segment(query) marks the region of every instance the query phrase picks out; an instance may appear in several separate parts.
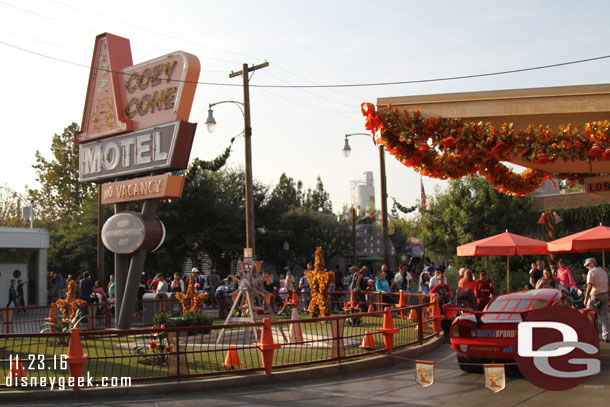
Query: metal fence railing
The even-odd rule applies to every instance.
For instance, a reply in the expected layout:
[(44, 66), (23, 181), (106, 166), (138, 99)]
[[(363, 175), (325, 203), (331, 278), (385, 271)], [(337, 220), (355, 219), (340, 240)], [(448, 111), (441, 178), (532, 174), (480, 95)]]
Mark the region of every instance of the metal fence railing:
[[(8, 363), (20, 358), (26, 375), (37, 379), (67, 377), (71, 374), (64, 361), (70, 362), (75, 356), (70, 354), (77, 346), (76, 342), (68, 347), (68, 342), (80, 340), (83, 354), (88, 355), (81, 374), (90, 376), (94, 385), (99, 383), (106, 377), (129, 377), (132, 382), (177, 381), (192, 378), (264, 371), (263, 354), (270, 348), (269, 339), (277, 348), (273, 353), (272, 364), (268, 369), (284, 369), (326, 363), (334, 363), (381, 353), (391, 353), (391, 348), (397, 349), (419, 344), (439, 334), (438, 307), (433, 302), (416, 305), (373, 312), (353, 313), (322, 318), (290, 320), (238, 324), (172, 328), (154, 328), (122, 330), (75, 330), (71, 340), (69, 333), (22, 333), (0, 334), (0, 377), (7, 377), (16, 367)], [(0, 382), (0, 389), (7, 388), (6, 382)]]
[[(16, 308), (0, 308), (0, 333), (38, 333), (42, 329), (46, 318), (50, 318), (51, 306), (31, 306)], [(387, 306), (396, 306), (399, 302), (399, 294), (386, 295), (374, 292), (364, 292), (352, 294), (348, 291), (336, 291), (328, 293), (331, 311), (335, 313), (342, 313), (346, 302), (350, 301), (353, 294), (362, 311), (381, 311)], [(155, 315), (164, 312), (179, 314), (183, 310), (180, 302), (174, 298), (160, 299), (137, 301), (132, 317), (132, 327), (149, 327), (154, 325)], [(81, 324), (81, 330), (94, 330), (114, 328), (115, 313), (114, 304), (108, 302), (87, 304), (87, 320)], [(225, 296), (216, 296), (208, 298), (204, 303), (200, 312), (214, 319), (225, 320), (233, 302), (233, 296), (229, 294)], [(280, 310), (285, 299), (292, 298), (290, 293), (285, 294), (274, 293), (271, 297), (271, 306), (276, 312)], [(406, 305), (414, 305), (429, 301), (429, 295), (413, 294), (406, 294)], [(297, 293), (299, 311), (306, 312), (310, 297), (310, 293)]]

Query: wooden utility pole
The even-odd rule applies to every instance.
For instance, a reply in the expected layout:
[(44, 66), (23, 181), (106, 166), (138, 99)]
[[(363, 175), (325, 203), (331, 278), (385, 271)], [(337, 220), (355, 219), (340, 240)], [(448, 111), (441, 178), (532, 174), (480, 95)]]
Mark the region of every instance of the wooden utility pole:
[(254, 214), (253, 186), (252, 169), (251, 136), (252, 132), (250, 120), (249, 85), (249, 73), (265, 67), (269, 66), (268, 62), (263, 63), (249, 68), (247, 64), (243, 64), (243, 69), (237, 72), (233, 72), (228, 76), (231, 78), (241, 75), (243, 79), (244, 105), (244, 116), (245, 156), (245, 175), (246, 221), (246, 248), (251, 248), (253, 258), (255, 258), (255, 237)]

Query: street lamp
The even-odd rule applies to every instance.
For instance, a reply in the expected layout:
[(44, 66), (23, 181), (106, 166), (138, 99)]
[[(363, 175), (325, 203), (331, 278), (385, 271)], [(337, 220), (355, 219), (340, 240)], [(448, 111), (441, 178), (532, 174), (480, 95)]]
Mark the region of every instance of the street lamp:
[(209, 133), (214, 133), (216, 126), (216, 122), (213, 116), (213, 111), (212, 107), (220, 104), (229, 103), (233, 104), (238, 107), (244, 116), (244, 112), (243, 108), (244, 104), (238, 101), (227, 100), (209, 104), (208, 115), (205, 123)]
[[(385, 163), (384, 144), (378, 144), (379, 157), (380, 163), (381, 199), (381, 211), (382, 243), (382, 249), (383, 263), (389, 266), (388, 240), (389, 242), (388, 233), (388, 223), (387, 200), (386, 174), (385, 167)], [(367, 133), (351, 133), (345, 135), (345, 143), (342, 150), (346, 158), (351, 154), (351, 148), (348, 141), (348, 138), (353, 136), (360, 135), (371, 137), (371, 134)]]
[(217, 102), (209, 105), (208, 117), (205, 123), (210, 134), (215, 130), (216, 122), (213, 116), (212, 107), (219, 104), (226, 103), (230, 103), (239, 107), (244, 117), (245, 158), (245, 178), (246, 228), (246, 248), (250, 248), (252, 253), (252, 258), (255, 258), (255, 238), (253, 186), (252, 171), (251, 137), (252, 131), (250, 121), (249, 82), (249, 73), (268, 66), (269, 62), (265, 62), (255, 66), (248, 67), (248, 64), (243, 64), (243, 69), (237, 72), (233, 72), (228, 76), (231, 78), (242, 75), (243, 79), (244, 102), (228, 101)]

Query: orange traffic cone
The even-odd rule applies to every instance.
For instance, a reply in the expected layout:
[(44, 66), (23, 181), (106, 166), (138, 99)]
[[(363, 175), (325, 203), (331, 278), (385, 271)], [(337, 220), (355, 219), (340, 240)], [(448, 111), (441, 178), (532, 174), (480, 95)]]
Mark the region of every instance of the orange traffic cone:
[(364, 349), (369, 350), (375, 349), (377, 345), (376, 344), (372, 335), (370, 331), (366, 331), (362, 341), (362, 345), (361, 343), (360, 348)]
[(271, 374), (272, 370), (273, 354), (275, 349), (279, 349), (282, 345), (274, 343), (270, 320), (269, 318), (263, 318), (263, 328), (260, 339), (260, 342), (253, 345), (260, 349), (262, 356), (263, 362), (263, 366), (265, 370), (265, 374)]
[(383, 328), (375, 330), (378, 332), (381, 332), (383, 336), (384, 346), (386, 349), (388, 355), (391, 355), (393, 347), (393, 341), (394, 335), (400, 331), (398, 328), (394, 328), (393, 321), (392, 312), (390, 308), (386, 307), (384, 311), (383, 322)]
[(440, 309), (440, 304), (437, 297), (435, 295), (433, 299), (432, 298), (433, 304), (432, 310), (433, 322), (434, 332), (439, 336), (440, 336), (441, 324), (443, 317), (441, 314)]
[(15, 360), (10, 366), (10, 368), (6, 378), (17, 379), (24, 377), (28, 377), (21, 361)]
[(354, 291), (351, 291), (350, 299), (349, 304), (351, 307), (355, 307), (358, 303), (357, 298), (356, 300), (356, 295)]
[[(70, 376), (75, 378), (75, 382), (78, 383), (78, 378), (82, 377), (83, 367), (84, 363), (88, 360), (88, 355), (83, 354), (83, 351), (79, 328), (74, 328), (71, 330), (70, 337), (67, 355), (67, 364), (68, 362)], [(77, 389), (79, 388), (76, 383), (74, 388)]]
[(298, 295), (296, 291), (293, 291), (292, 294), (291, 302), (294, 304), (298, 304), (299, 300), (298, 299)]
[(294, 343), (302, 343), (303, 339), (302, 330), (299, 321), (300, 320), (297, 308), (296, 309), (296, 305), (292, 310), (291, 321), (296, 321), (291, 324), (289, 332), (290, 341)]
[(417, 313), (415, 308), (412, 308), (408, 319), (413, 321), (417, 321)]
[(221, 365), (228, 367), (235, 368), (235, 366), (239, 366), (243, 364), (242, 363), (239, 358), (235, 345), (231, 345), (229, 350), (226, 355), (224, 363)]
[(372, 313), (376, 312), (374, 305), (371, 302), (370, 306), (369, 304), (368, 313)]
[[(49, 311), (49, 315), (48, 317), (44, 319), (44, 321), (52, 323), (56, 323), (57, 322), (56, 311), (57, 305), (56, 303), (52, 303)], [(50, 332), (56, 332), (56, 330), (51, 324)]]
[[(399, 294), (399, 301), (398, 306), (399, 308), (403, 308), (407, 306), (406, 301), (406, 296), (405, 292), (401, 290)], [(400, 318), (402, 319), (406, 319), (406, 311), (401, 311), (400, 314)]]

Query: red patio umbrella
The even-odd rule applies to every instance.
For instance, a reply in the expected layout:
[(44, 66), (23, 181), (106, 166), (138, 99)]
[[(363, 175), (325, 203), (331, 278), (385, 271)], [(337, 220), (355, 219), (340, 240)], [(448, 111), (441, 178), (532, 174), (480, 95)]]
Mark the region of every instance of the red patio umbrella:
[(598, 252), (602, 252), (603, 258), (603, 266), (605, 270), (605, 251), (610, 249), (610, 227), (600, 225), (596, 227), (579, 232), (547, 243), (550, 252), (584, 252), (589, 251)]
[(509, 286), (509, 279), (510, 269), (509, 256), (516, 255), (545, 255), (549, 253), (546, 242), (507, 232), (462, 245), (457, 247), (457, 256), (507, 256), (507, 291), (510, 291)]

